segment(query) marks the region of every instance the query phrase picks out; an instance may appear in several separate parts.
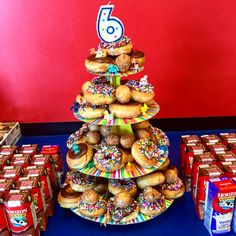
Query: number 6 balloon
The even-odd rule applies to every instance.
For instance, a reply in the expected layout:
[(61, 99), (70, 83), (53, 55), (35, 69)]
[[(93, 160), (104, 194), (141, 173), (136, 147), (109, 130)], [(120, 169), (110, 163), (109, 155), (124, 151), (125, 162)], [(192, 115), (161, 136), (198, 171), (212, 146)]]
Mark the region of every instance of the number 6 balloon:
[(96, 27), (97, 29), (97, 33), (100, 39), (105, 42), (107, 43), (116, 42), (120, 40), (123, 37), (124, 33), (124, 27), (121, 21), (116, 17), (111, 16), (112, 10), (113, 12), (114, 5), (102, 5), (99, 10)]

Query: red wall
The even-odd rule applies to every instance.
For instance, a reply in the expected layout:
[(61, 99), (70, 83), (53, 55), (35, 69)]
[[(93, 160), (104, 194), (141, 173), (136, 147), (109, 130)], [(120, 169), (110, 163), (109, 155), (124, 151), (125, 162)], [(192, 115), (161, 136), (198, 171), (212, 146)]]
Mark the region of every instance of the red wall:
[[(114, 14), (124, 22), (126, 34), (132, 38), (136, 48), (142, 49), (146, 54), (146, 66), (144, 72), (135, 76), (139, 78), (144, 74), (149, 74), (149, 80), (156, 86), (156, 98), (162, 109), (157, 117), (175, 117), (222, 116), (235, 116), (236, 84), (236, 0), (223, 1), (209, 0), (132, 0), (122, 1), (114, 0), (111, 2), (115, 5)], [(106, 4), (110, 1), (80, 0), (0, 0), (0, 121), (17, 120), (24, 122), (70, 121), (75, 119), (69, 109), (83, 82), (94, 77), (85, 71), (84, 62), (90, 48), (96, 47), (99, 41), (97, 36), (95, 27), (97, 14), (100, 4)]]

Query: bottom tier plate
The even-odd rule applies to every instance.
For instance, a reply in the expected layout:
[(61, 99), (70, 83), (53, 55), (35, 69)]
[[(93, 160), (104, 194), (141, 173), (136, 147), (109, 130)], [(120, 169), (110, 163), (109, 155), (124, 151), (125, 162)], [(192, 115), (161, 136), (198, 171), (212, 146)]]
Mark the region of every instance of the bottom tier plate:
[[(71, 209), (74, 213), (81, 217), (85, 219), (99, 223), (106, 225), (107, 224), (112, 225), (126, 225), (140, 223), (150, 220), (158, 216), (148, 216), (141, 213), (139, 213), (137, 217), (133, 220), (129, 222), (123, 223), (117, 223), (113, 221), (108, 222), (106, 223), (105, 216), (95, 217), (87, 217), (83, 215), (81, 215), (77, 208), (72, 208), (74, 209)], [(165, 209), (162, 213), (168, 209), (173, 202), (173, 200), (169, 200), (165, 199), (166, 207)]]

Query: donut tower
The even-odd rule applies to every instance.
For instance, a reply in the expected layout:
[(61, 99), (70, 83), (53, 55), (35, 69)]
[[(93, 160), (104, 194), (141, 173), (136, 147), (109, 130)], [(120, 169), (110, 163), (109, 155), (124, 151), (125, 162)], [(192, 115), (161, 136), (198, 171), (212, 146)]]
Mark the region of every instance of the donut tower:
[(132, 224), (147, 221), (159, 215), (171, 205), (173, 200), (183, 195), (185, 188), (178, 176), (177, 167), (171, 166), (168, 156), (169, 140), (163, 131), (151, 125), (148, 120), (158, 113), (160, 107), (154, 100), (155, 95), (154, 88), (148, 81), (147, 76), (128, 81), (127, 76), (138, 73), (144, 69), (145, 56), (143, 52), (134, 48), (130, 38), (124, 35), (124, 26), (119, 18), (112, 16), (114, 5), (102, 5), (99, 10), (96, 25), (97, 33), (101, 41), (96, 49), (90, 49), (90, 54), (85, 61), (85, 66), (88, 72), (97, 75), (90, 81), (85, 82), (82, 86), (82, 91), (76, 98), (73, 108), (74, 116), (79, 120), (84, 122), (83, 126), (69, 137), (67, 141), (68, 152), (66, 158), (68, 166), (71, 171), (67, 173), (65, 185), (58, 195), (58, 201), (61, 207), (69, 208), (78, 215), (86, 219), (104, 224)]

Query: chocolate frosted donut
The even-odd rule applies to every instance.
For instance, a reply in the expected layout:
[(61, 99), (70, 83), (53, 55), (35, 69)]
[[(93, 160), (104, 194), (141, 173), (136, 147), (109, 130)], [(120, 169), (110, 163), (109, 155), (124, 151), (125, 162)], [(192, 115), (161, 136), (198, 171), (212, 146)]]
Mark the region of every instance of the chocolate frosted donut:
[(138, 64), (139, 67), (143, 67), (144, 65), (145, 60), (145, 56), (143, 52), (138, 50), (134, 50), (136, 51), (132, 51), (129, 55), (131, 58), (131, 62), (132, 64), (131, 69), (134, 69), (135, 68), (135, 64)]
[(114, 60), (113, 57), (108, 56), (106, 57), (96, 58), (95, 55), (91, 54), (93, 55), (89, 55), (85, 61), (85, 66), (87, 70), (96, 73), (103, 73), (107, 72), (107, 69), (110, 63), (111, 65)]

